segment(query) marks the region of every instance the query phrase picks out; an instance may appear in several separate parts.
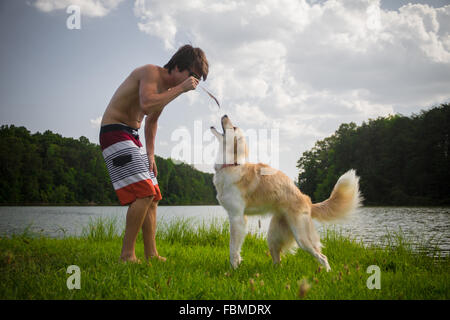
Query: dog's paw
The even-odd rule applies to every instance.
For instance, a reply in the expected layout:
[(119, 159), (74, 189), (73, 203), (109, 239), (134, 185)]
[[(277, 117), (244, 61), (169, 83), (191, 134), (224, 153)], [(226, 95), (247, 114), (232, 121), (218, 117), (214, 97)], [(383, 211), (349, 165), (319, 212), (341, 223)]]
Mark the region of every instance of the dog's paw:
[(230, 262), (231, 265), (233, 269), (237, 269), (242, 262), (242, 258), (239, 256), (234, 256), (236, 257), (231, 257)]

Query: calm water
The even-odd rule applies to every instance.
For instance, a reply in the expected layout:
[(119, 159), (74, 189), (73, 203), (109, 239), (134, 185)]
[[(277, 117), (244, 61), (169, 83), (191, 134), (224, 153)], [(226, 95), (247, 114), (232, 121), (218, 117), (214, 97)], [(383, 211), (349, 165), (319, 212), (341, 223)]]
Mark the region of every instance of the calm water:
[[(322, 224), (314, 222), (320, 233), (326, 228), (341, 230), (344, 234), (360, 240), (365, 244), (376, 243), (384, 243), (386, 234), (393, 234), (401, 230), (411, 242), (428, 242), (429, 246), (437, 245), (447, 257), (450, 253), (450, 208), (410, 208), (382, 207), (372, 208), (368, 207), (362, 209), (348, 221), (338, 224)], [(122, 230), (124, 226), (127, 207), (0, 207), (0, 236), (22, 233), (27, 229), (31, 232), (53, 237), (61, 237), (71, 235), (77, 236), (82, 234), (83, 227), (88, 226), (89, 222), (95, 220), (100, 217), (117, 219), (118, 228)], [(228, 218), (225, 210), (219, 206), (160, 206), (158, 210), (158, 221), (169, 222), (174, 219), (181, 218), (189, 218), (194, 225), (203, 221), (208, 223), (215, 220), (224, 221)], [(265, 234), (267, 232), (271, 216), (254, 216), (249, 218), (249, 232)]]

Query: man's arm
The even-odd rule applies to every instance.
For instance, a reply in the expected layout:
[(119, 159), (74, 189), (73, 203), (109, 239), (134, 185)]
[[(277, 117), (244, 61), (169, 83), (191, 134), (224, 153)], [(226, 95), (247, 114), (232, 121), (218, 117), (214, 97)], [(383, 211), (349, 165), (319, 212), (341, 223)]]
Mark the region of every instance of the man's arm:
[(146, 146), (150, 170), (154, 172), (156, 177), (157, 173), (156, 165), (154, 159), (155, 140), (157, 128), (157, 121), (162, 111), (167, 104), (184, 92), (195, 89), (198, 83), (198, 79), (190, 77), (180, 84), (162, 93), (158, 93), (157, 83), (159, 75), (157, 67), (151, 65), (147, 65), (140, 70), (139, 79), (139, 89), (140, 107), (147, 116), (145, 122), (145, 132)]
[(160, 114), (165, 106), (181, 94), (187, 91), (195, 89), (199, 81), (193, 77), (190, 77), (180, 84), (162, 93), (158, 93), (157, 84), (157, 79), (159, 76), (157, 68), (150, 65), (143, 68), (139, 77), (139, 95), (141, 108), (146, 115), (154, 112)]
[(149, 169), (154, 172), (155, 176), (157, 176), (157, 170), (154, 158), (155, 150), (155, 140), (157, 129), (157, 122), (161, 112), (158, 113), (154, 112), (146, 117), (144, 130), (145, 134), (146, 144), (147, 155), (149, 160)]

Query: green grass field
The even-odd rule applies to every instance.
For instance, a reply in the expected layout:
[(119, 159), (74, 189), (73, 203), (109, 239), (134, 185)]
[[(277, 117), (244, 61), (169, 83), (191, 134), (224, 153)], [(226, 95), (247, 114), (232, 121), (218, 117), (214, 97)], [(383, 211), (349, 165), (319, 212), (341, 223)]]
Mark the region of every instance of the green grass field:
[[(27, 234), (0, 238), (0, 299), (234, 299), (439, 299), (450, 299), (449, 257), (434, 258), (414, 252), (401, 235), (391, 236), (383, 247), (365, 247), (360, 243), (342, 236), (339, 232), (328, 230), (322, 237), (323, 251), (328, 257), (332, 270), (328, 273), (320, 269), (318, 263), (307, 253), (301, 250), (283, 257), (281, 265), (273, 266), (265, 239), (254, 235), (248, 235), (242, 250), (243, 263), (239, 269), (233, 271), (229, 264), (228, 249), (229, 237), (228, 224), (220, 222), (194, 229), (188, 220), (181, 220), (168, 225), (159, 226), (157, 238), (158, 249), (161, 255), (167, 258), (166, 262), (154, 261), (137, 264), (119, 262), (122, 238), (116, 230), (114, 221), (97, 220), (85, 229), (81, 237), (68, 237), (57, 239)], [(369, 265), (378, 265), (381, 271), (381, 289), (367, 289), (367, 279), (372, 275), (366, 272)], [(81, 289), (69, 290), (66, 283), (71, 274), (66, 273), (69, 265), (77, 265), (80, 269)], [(145, 262), (141, 234), (137, 244), (137, 256)]]

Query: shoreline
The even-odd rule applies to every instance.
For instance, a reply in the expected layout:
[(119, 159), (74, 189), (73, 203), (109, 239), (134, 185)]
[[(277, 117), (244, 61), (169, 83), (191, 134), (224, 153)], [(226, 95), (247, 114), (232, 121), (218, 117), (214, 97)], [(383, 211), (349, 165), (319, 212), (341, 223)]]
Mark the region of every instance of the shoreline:
[[(57, 204), (47, 203), (0, 203), (0, 207), (127, 207), (119, 204), (88, 204), (66, 203)], [(423, 208), (450, 208), (450, 205), (397, 205), (399, 206), (391, 205), (364, 205), (360, 208)], [(160, 204), (157, 206), (168, 206), (166, 207), (175, 206), (220, 206), (220, 204), (214, 203), (210, 204)]]
[[(449, 256), (436, 259), (421, 253), (412, 252), (406, 241), (400, 237), (387, 247), (371, 246), (367, 248), (356, 241), (331, 231), (323, 237), (323, 251), (328, 257), (332, 270), (326, 273), (311, 255), (302, 250), (284, 256), (280, 265), (273, 266), (266, 240), (259, 236), (247, 235), (242, 251), (243, 264), (234, 271), (229, 264), (229, 235), (227, 223), (215, 224), (195, 230), (186, 221), (178, 221), (164, 227), (157, 234), (158, 251), (168, 262), (145, 261), (141, 234), (137, 237), (136, 254), (144, 263), (138, 264), (118, 262), (122, 238), (116, 235), (114, 226), (104, 221), (91, 224), (82, 237), (57, 239), (43, 237), (35, 238), (25, 235), (18, 235), (12, 238), (0, 238), (0, 264), (2, 268), (0, 275), (0, 299), (17, 299), (21, 300), (48, 299), (70, 300), (76, 299), (203, 300), (267, 300), (299, 300), (308, 299), (317, 300), (388, 299), (392, 300), (415, 299), (450, 300)], [(70, 275), (65, 270), (72, 265), (78, 265), (81, 271), (81, 290), (68, 290), (65, 283)], [(381, 276), (380, 289), (367, 288), (370, 266), (378, 266)], [(308, 283), (307, 293), (301, 290), (302, 283)]]

